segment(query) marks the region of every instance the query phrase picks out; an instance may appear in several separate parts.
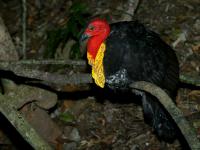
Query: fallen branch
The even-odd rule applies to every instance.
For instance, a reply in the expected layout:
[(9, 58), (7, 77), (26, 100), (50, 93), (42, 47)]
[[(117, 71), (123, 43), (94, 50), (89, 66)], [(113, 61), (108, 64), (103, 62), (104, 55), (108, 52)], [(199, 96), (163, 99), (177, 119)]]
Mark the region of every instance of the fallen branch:
[[(52, 149), (36, 132), (24, 118), (21, 114), (22, 113), (18, 112), (15, 104), (17, 104), (15, 100), (16, 97), (13, 97), (5, 95), (0, 94), (0, 111), (16, 129), (22, 136), (34, 149), (39, 150), (50, 150)], [(1, 17), (0, 18), (0, 60), (9, 61), (11, 61), (18, 60), (18, 55), (14, 45), (7, 29)], [(1, 79), (3, 87), (4, 88), (8, 90), (8, 88), (10, 89), (15, 87), (16, 88), (14, 84), (13, 85), (11, 80), (10, 83), (4, 83), (10, 81), (3, 79)], [(23, 101), (19, 101), (22, 103), (23, 105)], [(21, 93), (16, 93), (19, 94)]]
[(4, 62), (0, 62), (0, 69), (6, 71), (10, 71), (14, 73), (14, 74), (18, 76), (23, 77), (40, 80), (42, 82), (44, 81), (50, 84), (62, 86), (69, 84), (74, 84), (74, 85), (91, 83), (93, 82), (90, 74), (80, 73), (82, 74), (76, 74), (70, 73), (72, 74), (60, 74), (47, 72), (41, 71), (34, 69), (29, 69), (27, 65), (37, 65), (35, 66), (42, 65), (57, 64), (61, 65), (78, 66), (86, 66), (86, 65), (85, 61), (80, 61), (52, 60), (45, 60), (41, 61), (37, 60), (23, 60), (21, 61), (16, 61)]
[(143, 81), (139, 81), (130, 85), (131, 88), (142, 90), (147, 92), (151, 94), (156, 97), (159, 101), (165, 108), (169, 113), (174, 120), (181, 131), (191, 149), (194, 150), (200, 149), (200, 143), (197, 137), (195, 130), (184, 117), (183, 114), (176, 106), (172, 101), (171, 99), (162, 89), (155, 85), (154, 84)]
[[(75, 67), (79, 67), (86, 68), (86, 61), (82, 60), (77, 61), (71, 60), (22, 60), (18, 61), (0, 61), (0, 70), (9, 71), (10, 71), (19, 76), (24, 77), (41, 80), (41, 82), (41, 83), (45, 83), (42, 81), (48, 82), (46, 83), (48, 86), (49, 82), (51, 84), (57, 85), (76, 84), (88, 83), (92, 83), (91, 75), (87, 74), (71, 74), (59, 75), (61, 74), (47, 72), (41, 71), (34, 69), (26, 69), (29, 65), (33, 66), (38, 67), (45, 65), (65, 65), (73, 68)], [(200, 86), (200, 77), (198, 76), (192, 76), (185, 74), (181, 74), (179, 78), (181, 82), (197, 86)], [(39, 83), (40, 81), (36, 81)]]
[(15, 98), (14, 98), (0, 94), (0, 111), (9, 121), (16, 129), (21, 135), (34, 149), (39, 150), (51, 150), (52, 148), (42, 139), (30, 125), (26, 120), (21, 114), (21, 113), (14, 108), (16, 107), (12, 105), (11, 101), (15, 101)]
[(53, 84), (63, 86), (69, 84), (77, 85), (80, 84), (86, 84), (91, 83), (93, 82), (90, 74), (83, 74), (85, 73), (79, 74), (69, 74), (61, 75), (56, 73), (52, 73), (46, 72), (35, 70), (27, 69), (22, 72), (17, 69), (18, 70), (13, 70), (13, 71), (16, 75), (29, 78), (36, 79), (47, 82)]
[(12, 104), (15, 108), (17, 110), (24, 106), (24, 105), (32, 102), (36, 103), (39, 107), (47, 110), (51, 108), (56, 105), (57, 101), (57, 95), (54, 93), (44, 89), (27, 85), (22, 84), (18, 85), (16, 85), (13, 81), (5, 79), (1, 79), (4, 86), (3, 88), (4, 92), (4, 95), (11, 97), (16, 100), (12, 101), (9, 101), (9, 103), (13, 103)]

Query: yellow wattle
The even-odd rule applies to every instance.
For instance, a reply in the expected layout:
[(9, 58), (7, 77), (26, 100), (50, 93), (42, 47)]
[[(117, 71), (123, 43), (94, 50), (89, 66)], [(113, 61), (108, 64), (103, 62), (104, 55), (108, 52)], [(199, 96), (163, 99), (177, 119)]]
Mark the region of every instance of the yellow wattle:
[(87, 54), (88, 64), (92, 66), (92, 76), (96, 84), (102, 88), (104, 87), (105, 83), (104, 69), (103, 64), (104, 53), (106, 49), (105, 43), (103, 43), (99, 46), (101, 47), (99, 48), (96, 56), (94, 60), (93, 58), (88, 51)]

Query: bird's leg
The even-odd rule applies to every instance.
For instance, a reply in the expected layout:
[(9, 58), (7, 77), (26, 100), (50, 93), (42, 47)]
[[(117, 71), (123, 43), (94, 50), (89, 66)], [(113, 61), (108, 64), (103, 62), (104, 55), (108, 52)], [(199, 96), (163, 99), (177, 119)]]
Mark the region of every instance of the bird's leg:
[(148, 101), (146, 93), (142, 92), (141, 97), (142, 95), (142, 100), (141, 98), (142, 102), (143, 110), (144, 119), (148, 124), (153, 125), (154, 116), (154, 112), (155, 112), (152, 107), (151, 103)]
[(149, 102), (146, 97), (146, 93), (142, 91), (134, 89), (132, 91), (135, 95), (140, 96), (141, 96), (142, 104), (143, 108), (144, 118), (147, 123), (151, 125), (153, 124), (153, 120), (154, 112), (152, 108), (152, 106)]
[(144, 116), (145, 121), (152, 126), (154, 131), (156, 132), (159, 137), (161, 137), (167, 141), (172, 141), (175, 137), (176, 132), (174, 126), (174, 125), (170, 117), (159, 102), (156, 99), (156, 98), (151, 95), (147, 93), (144, 93), (142, 96), (142, 101)]

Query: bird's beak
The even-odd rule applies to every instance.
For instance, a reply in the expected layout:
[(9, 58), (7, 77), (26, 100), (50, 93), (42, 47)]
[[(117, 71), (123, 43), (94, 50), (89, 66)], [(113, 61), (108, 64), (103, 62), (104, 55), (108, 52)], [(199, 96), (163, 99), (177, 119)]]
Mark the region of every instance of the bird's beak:
[(80, 38), (80, 42), (82, 42), (86, 40), (90, 37), (88, 34), (83, 33), (81, 37)]
[(82, 55), (82, 56), (86, 53), (87, 47), (87, 42), (90, 36), (84, 33), (83, 33), (80, 38), (79, 40), (80, 46), (80, 51)]

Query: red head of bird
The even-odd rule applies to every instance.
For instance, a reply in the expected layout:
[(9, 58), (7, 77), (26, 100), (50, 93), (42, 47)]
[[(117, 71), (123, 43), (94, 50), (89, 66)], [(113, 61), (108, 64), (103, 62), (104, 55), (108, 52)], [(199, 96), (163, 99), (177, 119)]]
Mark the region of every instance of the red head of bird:
[(83, 34), (81, 38), (82, 41), (88, 39), (87, 44), (87, 52), (95, 59), (96, 56), (100, 46), (105, 40), (109, 35), (110, 31), (110, 29), (109, 25), (105, 20), (101, 19), (95, 19), (90, 22)]

